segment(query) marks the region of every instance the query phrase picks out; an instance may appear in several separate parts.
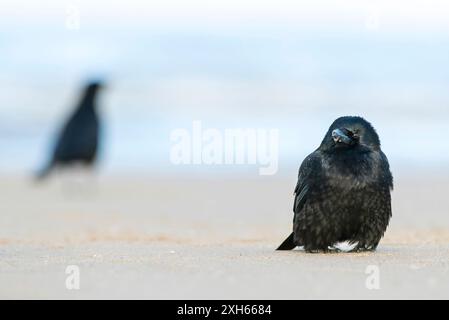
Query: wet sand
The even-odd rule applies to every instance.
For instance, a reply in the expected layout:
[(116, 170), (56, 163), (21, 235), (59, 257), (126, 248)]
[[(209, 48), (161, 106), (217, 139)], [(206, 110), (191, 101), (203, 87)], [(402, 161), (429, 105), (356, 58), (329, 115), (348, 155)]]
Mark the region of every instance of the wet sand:
[[(296, 179), (274, 177), (237, 180), (156, 179), (149, 176), (105, 177), (82, 179), (59, 177), (43, 185), (37, 185), (25, 177), (2, 176), (0, 180), (0, 298), (44, 298), (79, 299), (83, 298), (226, 299), (399, 298), (449, 298), (449, 203), (446, 199), (449, 188), (449, 178), (443, 176), (397, 176), (393, 200), (394, 218), (376, 253), (307, 254), (301, 251), (279, 252), (273, 251), (291, 229), (292, 190)], [(74, 264), (80, 269), (80, 290), (66, 289), (66, 268)], [(369, 290), (366, 285), (369, 265), (378, 268), (380, 289)]]

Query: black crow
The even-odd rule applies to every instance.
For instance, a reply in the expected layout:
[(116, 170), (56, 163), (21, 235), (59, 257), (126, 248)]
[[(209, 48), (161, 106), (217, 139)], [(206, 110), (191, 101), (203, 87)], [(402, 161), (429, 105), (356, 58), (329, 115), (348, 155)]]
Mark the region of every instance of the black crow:
[(381, 150), (379, 137), (372, 125), (361, 117), (340, 117), (330, 127), (318, 149), (305, 158), (299, 170), (298, 182), (295, 190), (293, 232), (280, 246), (277, 250), (290, 250), (300, 245), (308, 252), (325, 252), (333, 248), (335, 244), (347, 241), (354, 246), (353, 251), (370, 251), (375, 250), (388, 225), (391, 215), (391, 199), (390, 192), (393, 187), (393, 180), (387, 158)]
[(78, 163), (84, 164), (89, 166), (94, 164), (97, 156), (99, 141), (100, 125), (96, 101), (98, 92), (102, 87), (101, 82), (91, 82), (85, 88), (80, 101), (76, 108), (75, 112), (71, 116), (63, 128), (58, 138), (54, 149), (48, 163), (39, 173), (37, 179), (44, 179), (55, 167), (63, 167)]

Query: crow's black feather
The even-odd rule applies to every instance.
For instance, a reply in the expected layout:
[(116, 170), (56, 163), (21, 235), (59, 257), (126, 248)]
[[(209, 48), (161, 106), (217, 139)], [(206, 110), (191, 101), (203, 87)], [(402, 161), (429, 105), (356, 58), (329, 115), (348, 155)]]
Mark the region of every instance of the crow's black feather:
[(379, 137), (370, 123), (360, 117), (341, 117), (334, 122), (329, 129), (319, 148), (307, 157), (301, 165), (298, 176), (298, 182), (295, 190), (293, 232), (278, 249), (288, 250), (298, 246), (303, 246), (306, 251), (326, 251), (337, 243), (347, 241), (355, 245), (354, 251), (375, 250), (388, 225), (391, 215), (391, 200), (390, 191), (393, 187), (393, 181), (387, 158), (381, 150)]

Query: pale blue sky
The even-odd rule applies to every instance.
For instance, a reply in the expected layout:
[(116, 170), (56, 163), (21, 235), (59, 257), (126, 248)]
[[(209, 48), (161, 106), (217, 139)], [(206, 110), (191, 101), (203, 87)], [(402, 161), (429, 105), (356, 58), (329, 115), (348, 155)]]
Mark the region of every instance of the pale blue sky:
[[(222, 129), (233, 127), (278, 128), (281, 134), (281, 167), (294, 171), (305, 155), (315, 148), (332, 120), (340, 115), (353, 114), (363, 115), (377, 127), (393, 166), (430, 169), (449, 166), (449, 143), (447, 138), (449, 113), (449, 6), (443, 1), (343, 1), (337, 6), (331, 1), (278, 1), (274, 2), (246, 1), (193, 1), (186, 5), (184, 1), (127, 1), (126, 5), (100, 1), (9, 1), (2, 2), (0, 30), (0, 147), (6, 151), (0, 162), (0, 170), (30, 170), (39, 166), (49, 145), (49, 139), (71, 107), (82, 82), (91, 77), (109, 78), (109, 89), (101, 99), (107, 124), (104, 160), (107, 170), (173, 170), (168, 162), (169, 134), (172, 129), (191, 126), (193, 120), (200, 120), (207, 126)], [(68, 10), (79, 8), (80, 30), (67, 29)], [(314, 139), (302, 139), (304, 131)], [(175, 168), (182, 171), (193, 168)]]

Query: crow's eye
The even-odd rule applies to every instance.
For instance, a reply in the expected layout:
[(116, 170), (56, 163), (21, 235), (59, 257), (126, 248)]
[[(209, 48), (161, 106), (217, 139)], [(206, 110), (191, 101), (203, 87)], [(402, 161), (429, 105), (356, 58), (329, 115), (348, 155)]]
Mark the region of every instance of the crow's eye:
[(359, 133), (359, 129), (351, 129), (353, 128), (349, 129), (345, 128), (345, 133), (351, 138), (355, 140), (358, 140), (360, 137)]
[(345, 132), (349, 137), (353, 137), (354, 135), (354, 131), (349, 129), (346, 129), (345, 127)]

